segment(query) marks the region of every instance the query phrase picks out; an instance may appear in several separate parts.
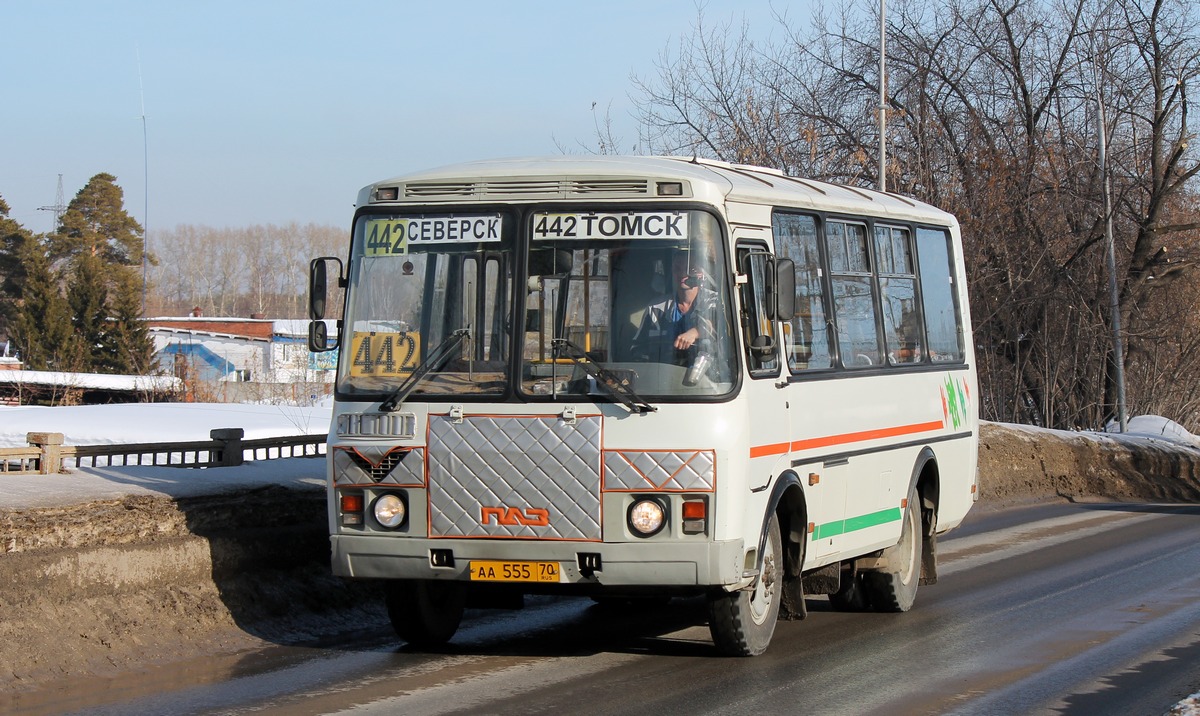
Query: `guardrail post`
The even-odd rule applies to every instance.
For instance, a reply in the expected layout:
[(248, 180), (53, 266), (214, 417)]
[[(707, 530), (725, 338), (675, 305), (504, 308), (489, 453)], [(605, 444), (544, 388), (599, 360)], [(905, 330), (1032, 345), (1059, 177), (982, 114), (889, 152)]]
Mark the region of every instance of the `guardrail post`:
[(39, 448), (41, 453), (38, 460), (39, 465), (38, 474), (57, 474), (62, 472), (62, 448), (65, 438), (63, 433), (35, 432), (28, 432), (27, 441), (30, 446)]
[(238, 466), (243, 464), (243, 450), (242, 441), (244, 437), (244, 429), (238, 428), (224, 428), (210, 430), (210, 438), (221, 444), (217, 449), (218, 459), (214, 461), (220, 466)]

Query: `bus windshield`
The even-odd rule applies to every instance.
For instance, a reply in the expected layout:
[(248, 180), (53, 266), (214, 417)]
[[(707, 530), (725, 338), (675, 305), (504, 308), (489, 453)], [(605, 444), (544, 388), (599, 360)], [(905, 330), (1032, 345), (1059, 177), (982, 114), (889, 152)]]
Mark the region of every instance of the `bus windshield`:
[(511, 324), (514, 229), (512, 216), (504, 213), (466, 212), (438, 214), (360, 216), (355, 228), (351, 258), (346, 323), (347, 352), (339, 367), (339, 390), (345, 393), (397, 393), (416, 396), (500, 395), (506, 391), (509, 340), (505, 327)]
[[(621, 212), (587, 211), (535, 212), (532, 217), (525, 311), (526, 316), (520, 391), (527, 396), (579, 397), (612, 394), (614, 388), (633, 394), (632, 399), (720, 396), (733, 390), (736, 375), (723, 238), (717, 220), (707, 212), (674, 209), (661, 211), (639, 209)], [(600, 379), (579, 362), (591, 363), (604, 371)]]
[[(522, 221), (530, 235), (516, 239), (517, 213), (472, 211), (362, 216), (355, 227), (346, 312), (346, 352), (338, 370), (341, 393), (384, 396), (383, 405), (390, 410), (407, 398), (498, 397), (509, 393), (512, 344), (520, 351), (518, 393), (527, 400), (592, 399), (644, 405), (647, 398), (686, 399), (722, 396), (733, 390), (737, 375), (724, 244), (718, 220), (706, 211), (673, 209), (668, 210), (531, 212)], [(524, 315), (512, 303), (518, 263), (525, 263)], [(529, 247), (524, 262), (513, 260), (517, 247)]]

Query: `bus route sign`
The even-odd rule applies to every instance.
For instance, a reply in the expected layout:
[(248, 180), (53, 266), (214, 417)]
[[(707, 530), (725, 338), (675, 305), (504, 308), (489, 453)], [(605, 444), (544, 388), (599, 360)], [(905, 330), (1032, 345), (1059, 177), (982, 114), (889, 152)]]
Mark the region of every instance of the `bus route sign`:
[(534, 239), (682, 239), (688, 237), (688, 217), (686, 213), (674, 212), (627, 212), (623, 213), (538, 213), (534, 215)]
[(368, 219), (365, 226), (365, 255), (371, 256), (406, 255), (412, 246), (422, 244), (469, 243), (500, 241), (502, 220), (498, 214), (486, 215), (453, 215), (449, 216), (389, 219)]
[(350, 373), (357, 376), (395, 377), (410, 374), (416, 366), (420, 343), (418, 333), (373, 332), (355, 332), (351, 338), (350, 353), (352, 357)]

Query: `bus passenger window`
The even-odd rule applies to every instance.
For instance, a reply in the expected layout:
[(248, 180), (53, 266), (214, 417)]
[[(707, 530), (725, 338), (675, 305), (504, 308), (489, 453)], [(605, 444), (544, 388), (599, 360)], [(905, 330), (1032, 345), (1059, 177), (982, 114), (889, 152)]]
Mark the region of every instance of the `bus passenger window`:
[(830, 256), (833, 297), (833, 308), (837, 329), (839, 351), (842, 365), (848, 368), (864, 368), (882, 365), (883, 359), (877, 328), (876, 303), (873, 296), (869, 249), (866, 226), (829, 220), (826, 225), (826, 238)]
[(962, 326), (961, 317), (956, 302), (950, 248), (950, 236), (945, 230), (918, 228), (916, 232), (921, 291), (924, 303), (925, 328), (929, 344), (928, 348), (931, 360), (937, 362), (961, 361), (963, 357)]
[(894, 365), (923, 362), (924, 353), (921, 336), (921, 318), (916, 293), (916, 279), (914, 271), (909, 230), (904, 228), (875, 225), (877, 268), (882, 302), (884, 335), (889, 363)]
[(820, 240), (815, 217), (803, 215), (776, 214), (773, 219), (773, 232), (779, 254), (794, 261), (796, 281), (796, 313), (789, 323), (784, 324), (783, 346), (790, 370), (794, 372), (830, 368), (832, 364), (820, 249)]

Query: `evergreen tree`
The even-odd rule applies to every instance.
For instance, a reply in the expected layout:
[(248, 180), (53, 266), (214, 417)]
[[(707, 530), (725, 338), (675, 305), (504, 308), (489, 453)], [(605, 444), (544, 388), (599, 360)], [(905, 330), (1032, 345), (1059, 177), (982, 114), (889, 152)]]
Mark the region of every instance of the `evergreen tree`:
[(108, 344), (108, 335), (111, 331), (107, 282), (103, 274), (103, 263), (99, 258), (88, 253), (82, 253), (64, 270), (64, 278), (67, 288), (67, 300), (71, 313), (71, 323), (86, 352), (89, 371), (104, 372), (113, 372), (110, 356), (113, 351)]
[(113, 175), (102, 173), (93, 177), (70, 202), (57, 232), (51, 236), (51, 260), (71, 259), (83, 253), (89, 253), (99, 258), (106, 264), (126, 266), (141, 266), (144, 245), (141, 226), (124, 211), (123, 192)]
[(20, 296), (10, 328), (10, 335), (19, 355), (27, 369), (73, 371), (82, 368), (84, 353), (71, 321), (70, 308), (60, 292), (44, 246), (34, 237), (25, 232), (15, 252), (23, 272)]
[(20, 251), (23, 244), (29, 237), (29, 232), (24, 229), (15, 221), (8, 218), (9, 208), (5, 201), (0, 196), (0, 320), (9, 326), (15, 317), (25, 273), (20, 257)]
[(127, 275), (123, 280), (114, 283), (109, 299), (109, 324), (102, 343), (102, 361), (101, 372), (149, 374), (154, 366), (153, 342), (145, 324), (141, 319), (141, 281), (130, 281)]
[(153, 344), (141, 319), (140, 285), (144, 246), (141, 227), (123, 208), (123, 193), (112, 174), (102, 173), (93, 177), (70, 203), (57, 232), (50, 237), (50, 257), (61, 264), (72, 313), (72, 321), (87, 353), (88, 369), (99, 372), (144, 374), (152, 369)]

